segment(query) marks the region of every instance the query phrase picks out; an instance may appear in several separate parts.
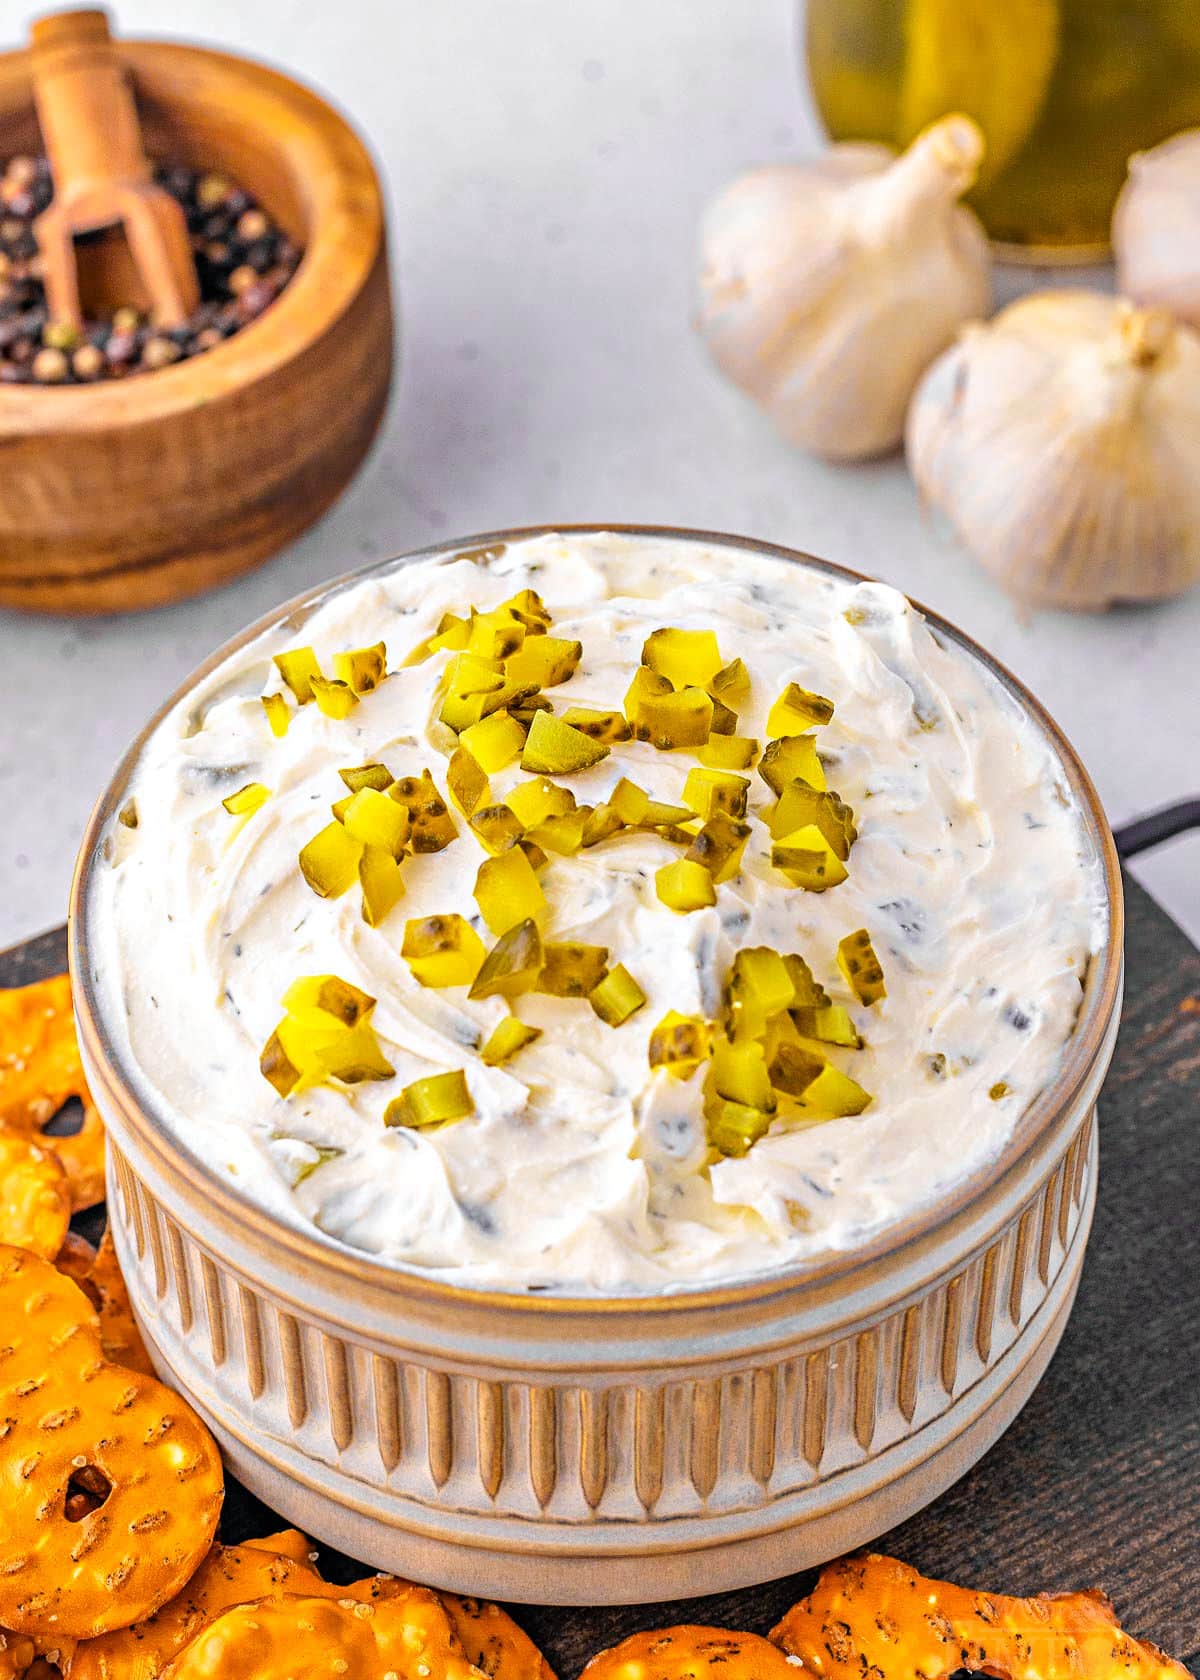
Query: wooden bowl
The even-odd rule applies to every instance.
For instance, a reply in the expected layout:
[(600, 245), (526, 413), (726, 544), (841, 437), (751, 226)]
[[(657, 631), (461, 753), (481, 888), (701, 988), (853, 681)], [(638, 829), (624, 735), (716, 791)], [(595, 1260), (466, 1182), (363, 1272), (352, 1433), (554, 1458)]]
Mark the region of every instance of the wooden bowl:
[[(341, 117), (311, 91), (263, 65), (212, 51), (158, 42), (121, 43), (132, 75), (148, 151), (157, 157), (227, 174), (252, 194), (306, 252), (297, 274), (262, 316), (222, 345), (176, 366), (115, 382), (63, 388), (0, 387), (0, 446), (5, 490), (0, 499), (0, 604), (20, 609), (96, 613), (154, 607), (228, 581), (279, 549), (313, 522), (347, 485), (372, 440), (385, 406), (391, 377), (393, 330), (383, 210), (378, 179), (364, 145)], [(0, 156), (40, 150), (27, 52), (0, 54)]]

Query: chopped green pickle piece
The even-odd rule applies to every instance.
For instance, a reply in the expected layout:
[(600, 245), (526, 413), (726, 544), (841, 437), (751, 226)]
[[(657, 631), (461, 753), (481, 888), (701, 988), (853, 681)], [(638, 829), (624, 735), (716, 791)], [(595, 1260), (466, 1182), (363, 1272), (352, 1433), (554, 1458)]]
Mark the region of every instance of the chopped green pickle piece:
[(639, 984), (622, 964), (615, 964), (587, 996), (596, 1015), (608, 1025), (615, 1028), (621, 1025), (646, 1004), (647, 999)]
[[(682, 829), (693, 822), (697, 833), (701, 824), (689, 805), (676, 805), (654, 800), (649, 800), (637, 826), (646, 829), (671, 830)], [(694, 834), (688, 832), (684, 838), (684, 844), (694, 838)], [(665, 837), (680, 839), (682, 835), (674, 833)]]
[(518, 784), (505, 795), (504, 804), (511, 810), (525, 830), (533, 829), (550, 818), (564, 814), (574, 809), (576, 803), (574, 793), (541, 776)]
[(650, 742), (656, 749), (665, 751), (702, 745), (710, 739), (715, 702), (702, 688), (690, 687), (683, 690), (638, 698), (632, 712), (627, 695), (627, 711), (637, 740)]
[(626, 826), (635, 826), (640, 824), (651, 803), (649, 795), (637, 784), (622, 776), (608, 797), (607, 804)]
[(729, 1018), (730, 1032), (735, 1041), (759, 1038), (765, 1030), (769, 1019), (792, 1005), (795, 998), (794, 984), (784, 957), (770, 946), (746, 947), (736, 952), (728, 980)]
[(299, 1021), (313, 1015), (328, 1017), (347, 1029), (370, 1017), (377, 1000), (361, 989), (335, 975), (326, 974), (302, 977), (291, 984), (281, 1000), (288, 1015)]
[(711, 725), (711, 736), (731, 736), (736, 734), (738, 722), (738, 714), (730, 708), (719, 698), (713, 696), (713, 709)]
[(117, 820), (120, 825), (129, 829), (136, 829), (138, 825), (138, 816), (136, 800), (131, 797), (119, 810)]
[(543, 870), (548, 861), (547, 853), (529, 835), (525, 835), (517, 842), (517, 846), (524, 854), (533, 868), (537, 871)]
[(390, 852), (373, 846), (367, 846), (359, 863), (359, 878), (362, 891), (362, 918), (370, 927), (378, 927), (403, 896), (405, 890), (400, 862)]
[(769, 1068), (769, 1078), (774, 1089), (797, 1099), (802, 1098), (828, 1064), (818, 1055), (800, 1046), (784, 1042), (777, 1047)]
[(429, 771), (425, 768), (419, 777), (405, 777), (394, 782), (387, 790), (389, 797), (408, 809), (411, 821), (410, 848), (415, 853), (427, 854), (442, 850), (457, 837), (457, 829), (448, 808)]
[(314, 675), (310, 680), (312, 696), (322, 714), (336, 720), (344, 719), (358, 703), (358, 696), (347, 683), (339, 679), (326, 679)]
[(686, 777), (683, 793), (684, 802), (701, 817), (707, 818), (720, 811), (735, 819), (743, 819), (746, 814), (750, 782), (748, 778), (717, 769), (692, 769)]
[(820, 1042), (861, 1049), (862, 1041), (849, 1014), (841, 1005), (829, 1005), (818, 1007), (802, 1005), (791, 1010), (791, 1018), (798, 1033)]
[(282, 1001), (287, 1012), (267, 1042), (260, 1057), (260, 1071), (284, 1098), (303, 1088), (334, 1080), (349, 1084), (393, 1078), (394, 1070), (383, 1054), (369, 1019), (376, 999), (334, 974), (302, 977), (290, 986)]
[(595, 740), (609, 744), (628, 740), (631, 735), (630, 725), (622, 712), (613, 710), (601, 710), (578, 706), (567, 707), (562, 716), (562, 721)]
[(808, 824), (815, 824), (837, 857), (845, 863), (858, 836), (851, 809), (834, 792), (817, 790), (798, 777), (785, 787), (769, 819), (769, 826), (773, 837), (781, 838)]
[(469, 818), (477, 808), (482, 800), (489, 796), (489, 784), (487, 775), (465, 746), (459, 745), (451, 755), (447, 768), (446, 776), (449, 792), (463, 814)]
[(782, 957), (793, 985), (795, 1007), (823, 1008), (829, 1005), (829, 999), (823, 988), (816, 980), (808, 964), (799, 953), (788, 953)]
[(524, 833), (524, 825), (508, 805), (503, 803), (488, 806), (476, 811), (470, 820), (472, 830), (488, 851), (495, 855), (506, 851), (517, 843)]
[(696, 748), (696, 756), (703, 765), (712, 769), (737, 770), (750, 768), (754, 763), (759, 751), (759, 743), (755, 738), (713, 734), (707, 742)]
[(386, 1127), (405, 1127), (419, 1130), (443, 1126), (463, 1119), (474, 1113), (474, 1106), (463, 1069), (430, 1076), (409, 1084), (386, 1107), (383, 1118)]
[(505, 687), (505, 676), (502, 661), (462, 652), (447, 664), (443, 678), (448, 693), (459, 696), (467, 696), (492, 693)]
[(853, 1116), (863, 1112), (872, 1100), (871, 1095), (846, 1074), (832, 1065), (827, 1065), (805, 1091), (801, 1100), (805, 1116), (824, 1119)]
[(370, 763), (359, 766), (339, 769), (338, 775), (352, 794), (367, 787), (381, 792), (386, 791), (392, 786), (394, 779), (387, 767), (381, 763)]
[(1007, 1082), (1003, 1081), (998, 1081), (989, 1088), (989, 1097), (991, 1100), (998, 1101), (1002, 1100), (1010, 1094), (1011, 1089)]
[(647, 701), (668, 696), (674, 691), (669, 679), (654, 672), (644, 665), (636, 670), (625, 697), (624, 710), (627, 720), (635, 729), (640, 709)]
[(552, 619), (539, 594), (531, 588), (525, 588), (503, 602), (503, 607), (524, 624), (528, 633), (535, 634), (544, 634), (550, 627)]
[(837, 947), (837, 963), (844, 977), (860, 1003), (870, 1006), (887, 996), (882, 967), (874, 951), (868, 931), (864, 927), (843, 938)]
[(707, 685), (711, 693), (728, 704), (733, 701), (744, 699), (750, 692), (750, 678), (748, 670), (741, 658), (736, 658), (716, 672), (711, 682)]
[(528, 688), (534, 691), (563, 684), (574, 675), (582, 658), (582, 644), (576, 640), (568, 640), (544, 634), (528, 638), (520, 650), (504, 661), (505, 680), (512, 686)]
[(720, 884), (732, 878), (738, 871), (750, 831), (749, 824), (734, 819), (719, 811), (708, 819), (693, 840), (686, 854), (686, 859), (703, 865), (711, 874), (715, 884)]
[(503, 659), (515, 652), (523, 645), (527, 627), (504, 605), (485, 613), (472, 610), (467, 648), (471, 652), (488, 658)]
[(335, 820), (318, 832), (299, 852), (299, 864), (303, 877), (314, 893), (323, 898), (339, 897), (358, 879), (358, 868), (364, 844), (347, 833), (342, 824)]
[(599, 762), (609, 754), (610, 748), (605, 742), (595, 740), (549, 713), (539, 711), (533, 718), (521, 757), (521, 767), (527, 771), (543, 774), (567, 774), (583, 770)]
[(674, 1076), (685, 1079), (709, 1056), (712, 1034), (711, 1024), (702, 1017), (669, 1011), (651, 1032), (648, 1049), (649, 1066), (653, 1069), (664, 1068)]
[(386, 677), (387, 653), (385, 643), (381, 641), (373, 646), (337, 653), (333, 657), (334, 675), (360, 696), (375, 689)]
[(496, 995), (510, 998), (532, 990), (543, 966), (543, 945), (536, 922), (531, 918), (517, 924), (501, 935), (479, 969), (468, 995), (474, 1000)]
[(498, 1066), (509, 1060), (518, 1052), (542, 1036), (542, 1030), (524, 1022), (514, 1015), (509, 1015), (500, 1022), (489, 1037), (480, 1053), (485, 1065)]
[(301, 1071), (290, 1061), (281, 1043), (278, 1032), (273, 1032), (267, 1041), (260, 1056), (260, 1071), (281, 1097), (287, 1098), (301, 1081)]
[(592, 807), (584, 805), (563, 813), (550, 816), (529, 831), (527, 838), (546, 850), (562, 856), (575, 856), (583, 845), (586, 827), (593, 813)]
[(484, 947), (477, 933), (461, 915), (452, 913), (408, 920), (400, 953), (407, 960), (414, 975), (423, 986), (440, 988), (473, 984), (485, 958)]
[(716, 893), (712, 875), (700, 862), (681, 859), (659, 869), (655, 876), (656, 893), (660, 901), (673, 911), (684, 914), (715, 905)]
[(697, 687), (707, 688), (723, 666), (716, 633), (710, 631), (685, 630), (667, 627), (655, 630), (645, 641), (642, 652), (642, 664), (667, 679), (675, 688)]
[(345, 815), (352, 802), (354, 795), (347, 795), (332, 803), (330, 807), (331, 813), (337, 822), (344, 824)]
[(824, 790), (826, 786), (824, 771), (817, 753), (815, 737), (810, 735), (797, 735), (769, 742), (758, 765), (758, 772), (777, 796), (781, 796), (787, 786), (796, 779), (802, 780), (817, 790)]
[(806, 689), (795, 683), (790, 683), (772, 706), (766, 725), (768, 735), (776, 738), (800, 735), (811, 728), (828, 724), (834, 715), (834, 703), (826, 698)]
[(622, 830), (627, 826), (618, 813), (610, 804), (604, 803), (597, 806), (590, 812), (584, 827), (582, 843), (585, 848), (589, 848), (611, 837)]
[(367, 846), (376, 847), (388, 853), (397, 860), (404, 854), (413, 822), (409, 809), (377, 789), (365, 787), (350, 796), (342, 817), (346, 832)]
[(315, 1059), (325, 1077), (337, 1079), (348, 1085), (394, 1078), (395, 1070), (382, 1053), (374, 1032), (368, 1023), (361, 1023), (315, 1051)]
[(707, 1137), (709, 1144), (723, 1156), (737, 1158), (744, 1156), (754, 1144), (768, 1131), (773, 1119), (773, 1115), (748, 1105), (719, 1099), (706, 1109)]
[(774, 1112), (776, 1101), (768, 1073), (763, 1046), (753, 1041), (735, 1043), (719, 1036), (713, 1043), (709, 1078), (713, 1089), (719, 1097), (769, 1113)]
[(543, 966), (537, 977), (535, 989), (542, 994), (571, 998), (587, 998), (604, 977), (608, 966), (609, 951), (607, 947), (569, 942), (565, 943), (546, 943), (543, 947)]
[(782, 837), (771, 849), (771, 862), (795, 885), (814, 892), (822, 892), (847, 880), (848, 872), (815, 824), (810, 824)]
[(314, 697), (312, 681), (322, 675), (313, 647), (309, 646), (288, 650), (273, 656), (273, 660), (282, 678), (300, 705), (308, 704)]
[(290, 725), (291, 713), (285, 696), (281, 693), (273, 693), (262, 697), (261, 703), (272, 733), (277, 739), (285, 736)]
[(534, 867), (520, 846), (515, 846), (502, 854), (484, 859), (479, 867), (474, 888), (474, 896), (486, 924), (494, 935), (500, 936), (519, 923), (546, 915), (547, 903)]
[(497, 711), (462, 731), (461, 744), (471, 755), (486, 774), (491, 775), (503, 769), (517, 758), (523, 748), (526, 731), (516, 720), (503, 711)]
[(223, 808), (232, 815), (247, 817), (253, 814), (263, 806), (270, 797), (270, 789), (261, 783), (251, 782), (222, 800)]

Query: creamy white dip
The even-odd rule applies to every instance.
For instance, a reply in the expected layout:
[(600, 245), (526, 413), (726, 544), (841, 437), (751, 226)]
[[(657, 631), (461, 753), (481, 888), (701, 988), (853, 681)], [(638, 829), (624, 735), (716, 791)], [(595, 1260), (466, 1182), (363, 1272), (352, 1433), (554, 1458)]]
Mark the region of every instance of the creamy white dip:
[[(598, 534), (529, 540), (482, 559), (435, 558), (390, 569), (339, 589), (309, 617), (266, 631), (188, 694), (152, 733), (132, 779), (138, 826), (112, 828), (109, 865), (97, 875), (93, 949), (104, 1018), (146, 1097), (185, 1144), (254, 1199), (350, 1245), (466, 1283), (575, 1292), (663, 1289), (760, 1271), (857, 1244), (969, 1176), (997, 1154), (1024, 1109), (1053, 1074), (1076, 1020), (1087, 961), (1105, 937), (1099, 868), (1058, 762), (1034, 725), (981, 664), (937, 638), (900, 594), (878, 583), (854, 584), (742, 549)], [(458, 839), (441, 852), (405, 861), (406, 896), (378, 930), (364, 924), (358, 890), (323, 901), (303, 881), (296, 857), (344, 793), (337, 769), (381, 759), (397, 778), (430, 768), (444, 792), (446, 759), (427, 738), (443, 656), (403, 669), (400, 663), (448, 611), (486, 610), (527, 585), (542, 594), (558, 635), (582, 641), (582, 666), (552, 700), (619, 710), (648, 633), (661, 626), (716, 630), (724, 659), (743, 658), (754, 680), (737, 729), (763, 739), (769, 706), (792, 680), (835, 700), (835, 718), (818, 736), (829, 784), (854, 808), (859, 832), (845, 883), (820, 895), (789, 887), (769, 862), (770, 833), (755, 819), (740, 874), (717, 889), (717, 907), (680, 916), (656, 899), (654, 872), (681, 852), (654, 833), (630, 833), (546, 865), (547, 938), (603, 945), (639, 980), (649, 1004), (616, 1030), (580, 1002), (527, 994), (517, 1008), (544, 1035), (503, 1067), (486, 1067), (477, 1051), (508, 1006), (418, 984), (400, 953), (406, 919), (458, 911), (492, 944), (471, 893), (484, 850), (457, 813)], [(647, 1067), (649, 1033), (668, 1010), (714, 1016), (735, 950), (759, 944), (802, 953), (833, 999), (849, 1007), (866, 1047), (830, 1053), (874, 1098), (863, 1114), (794, 1130), (779, 1122), (745, 1157), (707, 1164), (700, 1075), (685, 1083)], [(396, 1079), (279, 1098), (258, 1065), (294, 978), (332, 972), (379, 999), (372, 1021)], [(327, 672), (335, 652), (385, 640), (392, 675), (340, 722), (306, 704), (276, 740), (260, 699), (282, 687), (271, 654), (310, 642)], [(675, 802), (695, 757), (633, 741), (567, 782), (581, 802), (600, 803), (622, 775)], [(476, 1114), (434, 1132), (383, 1127), (383, 1109), (403, 1084), (463, 1067)], [(887, 999), (867, 1010), (857, 1004), (834, 963), (840, 937), (867, 927), (886, 974)], [(269, 802), (240, 828), (220, 801), (250, 781), (272, 789)], [(495, 800), (524, 776), (516, 764), (491, 779)], [(751, 812), (773, 798), (752, 770)]]

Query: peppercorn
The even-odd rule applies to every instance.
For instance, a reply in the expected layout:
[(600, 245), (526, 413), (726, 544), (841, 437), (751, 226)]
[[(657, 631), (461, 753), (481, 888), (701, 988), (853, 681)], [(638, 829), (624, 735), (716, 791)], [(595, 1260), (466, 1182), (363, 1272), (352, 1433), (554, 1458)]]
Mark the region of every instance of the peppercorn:
[(144, 368), (157, 369), (168, 365), (179, 357), (179, 348), (166, 337), (150, 337), (143, 347), (141, 361)]
[(248, 265), (241, 265), (233, 270), (228, 279), (228, 289), (236, 297), (257, 283), (259, 277), (256, 269)]
[(64, 321), (52, 321), (47, 323), (42, 334), (44, 345), (61, 350), (71, 350), (79, 343), (79, 331), (72, 323)]
[(236, 230), (238, 237), (244, 241), (251, 242), (262, 239), (269, 231), (270, 227), (268, 219), (260, 209), (254, 208), (244, 212), (237, 221)]
[(112, 318), (112, 330), (118, 334), (131, 334), (136, 331), (141, 322), (140, 312), (131, 307), (122, 307), (115, 311)]
[(214, 173), (203, 176), (196, 185), (195, 194), (197, 203), (205, 208), (211, 209), (221, 202), (230, 190), (232, 184), (223, 176)]
[(105, 368), (105, 356), (103, 351), (94, 344), (88, 343), (75, 350), (71, 363), (72, 371), (77, 379), (88, 381), (98, 378)]
[(67, 379), (70, 371), (70, 364), (63, 350), (55, 347), (46, 347), (37, 352), (32, 361), (31, 370), (33, 378), (40, 383), (58, 383)]

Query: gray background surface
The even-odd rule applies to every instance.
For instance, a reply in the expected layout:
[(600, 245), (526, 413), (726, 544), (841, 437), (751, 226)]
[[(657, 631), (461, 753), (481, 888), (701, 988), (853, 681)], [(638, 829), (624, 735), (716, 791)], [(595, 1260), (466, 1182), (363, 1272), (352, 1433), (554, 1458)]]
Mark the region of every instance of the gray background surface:
[[(202, 12), (177, 0), (123, 0), (119, 21), (126, 32), (192, 37), (269, 59), (313, 82), (358, 121), (385, 173), (402, 330), (401, 376), (382, 437), (359, 480), (323, 523), (258, 573), (211, 597), (145, 616), (96, 622), (0, 617), (0, 946), (63, 919), (71, 863), (86, 814), (120, 752), (152, 709), (213, 646), (280, 600), (333, 573), (415, 546), (507, 524), (578, 520), (653, 521), (723, 529), (796, 545), (881, 576), (958, 621), (1021, 676), (1057, 716), (1090, 768), (1114, 822), (1200, 787), (1200, 591), (1180, 603), (1086, 619), (1046, 613), (1027, 625), (946, 532), (924, 518), (901, 460), (836, 469), (795, 454), (711, 368), (690, 327), (695, 227), (704, 201), (742, 165), (814, 152), (821, 142), (799, 71), (796, 14), (787, 0), (436, 0), (346, 0), (326, 8), (289, 0), (209, 0)], [(1200, 839), (1181, 839), (1135, 867), (1163, 903), (1200, 939)], [(0, 38), (15, 43), (31, 13), (0, 0)], [(1006, 275), (1006, 293), (1029, 278)]]

